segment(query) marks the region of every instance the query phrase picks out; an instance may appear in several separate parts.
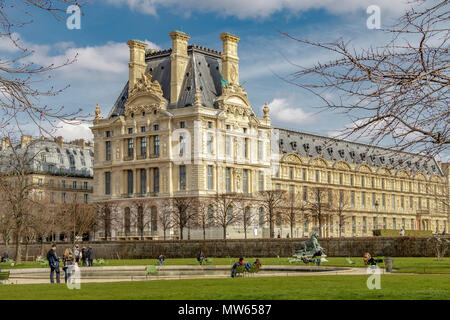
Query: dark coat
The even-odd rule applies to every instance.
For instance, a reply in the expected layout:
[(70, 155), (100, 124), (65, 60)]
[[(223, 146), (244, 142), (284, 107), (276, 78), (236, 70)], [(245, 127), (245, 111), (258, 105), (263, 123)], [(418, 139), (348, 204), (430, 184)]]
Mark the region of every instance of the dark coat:
[(87, 256), (89, 260), (93, 260), (94, 258), (94, 252), (92, 248), (89, 248), (87, 251)]

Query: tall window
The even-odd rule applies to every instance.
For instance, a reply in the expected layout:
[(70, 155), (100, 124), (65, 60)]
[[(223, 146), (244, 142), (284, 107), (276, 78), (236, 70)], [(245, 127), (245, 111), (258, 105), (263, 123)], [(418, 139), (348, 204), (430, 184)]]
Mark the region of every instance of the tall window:
[(158, 230), (157, 223), (158, 219), (157, 214), (157, 208), (154, 206), (152, 206), (151, 209), (151, 229), (152, 233), (156, 232)]
[(208, 133), (207, 136), (207, 152), (208, 154), (212, 154), (213, 149), (212, 147), (213, 141), (213, 137), (212, 133)]
[(130, 208), (128, 207), (125, 208), (124, 221), (124, 227), (125, 235), (128, 236), (130, 234), (131, 230), (131, 215)]
[(367, 224), (366, 217), (363, 217), (362, 220), (362, 231), (365, 235), (367, 232)]
[(263, 218), (265, 218), (264, 215), (264, 209), (265, 208), (261, 207), (259, 209), (259, 225), (260, 227), (264, 226), (265, 219)]
[(383, 229), (387, 229), (387, 218), (385, 217), (383, 217)]
[(365, 208), (366, 204), (366, 194), (367, 193), (363, 192), (361, 194), (361, 207), (364, 208)]
[(391, 206), (392, 210), (395, 210), (395, 195), (391, 195)]
[(339, 184), (342, 185), (343, 183), (343, 173), (339, 173)]
[(361, 176), (361, 186), (364, 187), (365, 187), (365, 177), (363, 176)]
[(294, 199), (294, 187), (295, 186), (291, 185), (289, 187), (289, 198), (291, 203), (293, 203)]
[(128, 157), (133, 157), (134, 146), (134, 142), (133, 138), (129, 138), (128, 141)]
[(147, 178), (146, 169), (140, 169), (140, 193), (142, 194), (146, 194), (146, 188)]
[(263, 191), (264, 189), (264, 175), (262, 170), (261, 169), (258, 173), (258, 181), (259, 191)]
[(247, 138), (243, 138), (243, 156), (244, 158), (248, 158), (248, 147), (249, 139)]
[(230, 138), (231, 140), (230, 136), (227, 135), (225, 138), (225, 154), (227, 155), (231, 155), (230, 142)]
[(145, 156), (147, 151), (146, 152), (147, 148), (147, 141), (146, 137), (142, 137), (141, 140), (141, 155)]
[(157, 136), (154, 136), (154, 147), (153, 154), (155, 155), (159, 155), (160, 151), (160, 142), (159, 135), (155, 135)]
[(373, 229), (378, 229), (378, 224), (377, 217), (373, 217)]
[(385, 180), (383, 177), (381, 181), (382, 187), (382, 189), (385, 189)]
[(258, 140), (258, 160), (262, 160), (263, 158), (263, 141)]
[(355, 191), (351, 191), (351, 207), (354, 208), (355, 206)]
[(154, 168), (153, 171), (154, 175), (153, 176), (153, 192), (155, 193), (159, 193), (159, 168)]
[(307, 186), (303, 186), (303, 202), (306, 203), (308, 197), (307, 196)]
[(327, 180), (328, 184), (331, 184), (331, 173), (329, 170), (327, 173)]
[(111, 179), (110, 181), (111, 176), (111, 172), (105, 172), (105, 194), (109, 195), (110, 193), (111, 195), (111, 183), (110, 185)]
[(396, 218), (393, 218), (393, 229), (396, 230), (397, 229)]
[(186, 190), (186, 166), (184, 165), (180, 165), (179, 168), (179, 176), (180, 186), (180, 190)]
[(401, 203), (401, 208), (403, 211), (404, 207), (404, 197), (402, 194), (401, 199), (400, 203), (401, 201), (400, 205)]
[(227, 193), (231, 193), (231, 168), (226, 167), (228, 168), (225, 169), (226, 177), (226, 191)]
[(386, 207), (386, 195), (384, 194), (382, 194), (382, 208), (385, 209)]
[(289, 167), (289, 179), (293, 180), (293, 167)]
[(315, 180), (316, 182), (320, 182), (320, 171), (319, 170), (315, 170)]
[(131, 170), (127, 170), (127, 192), (128, 194), (132, 194), (133, 192), (133, 171)]
[(248, 193), (248, 169), (244, 169), (243, 172), (243, 193)]
[(88, 194), (84, 194), (84, 203), (88, 203)]
[(277, 165), (274, 166), (274, 171), (275, 177), (277, 177), (278, 179), (279, 175), (279, 166)]
[(207, 174), (208, 180), (208, 189), (211, 190), (213, 189), (213, 167), (212, 165), (208, 165), (207, 170), (208, 170)]
[(105, 144), (105, 160), (107, 161), (111, 160), (111, 141), (106, 141)]
[(307, 179), (307, 173), (305, 168), (303, 168), (302, 171), (302, 180), (306, 181)]
[(214, 220), (214, 210), (213, 205), (209, 205), (207, 211), (207, 220), (209, 225), (213, 224)]
[(179, 142), (180, 148), (179, 153), (180, 151), (180, 155), (184, 154), (185, 150), (185, 139), (184, 135), (180, 135), (179, 138)]
[(409, 199), (410, 206), (410, 210), (413, 210), (413, 205), (414, 201), (413, 203), (413, 198), (414, 197), (410, 196), (410, 201)]
[(352, 175), (354, 174), (350, 175), (350, 183), (352, 187), (354, 184), (354, 175)]

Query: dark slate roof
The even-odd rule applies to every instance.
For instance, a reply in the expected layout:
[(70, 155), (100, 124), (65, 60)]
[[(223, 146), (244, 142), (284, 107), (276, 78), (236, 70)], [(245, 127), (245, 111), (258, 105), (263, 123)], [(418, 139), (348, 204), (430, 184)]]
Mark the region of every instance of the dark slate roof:
[[(218, 51), (195, 45), (188, 45), (188, 55), (190, 59), (188, 63), (179, 98), (176, 105), (169, 105), (168, 109), (188, 107), (193, 105), (195, 93), (198, 86), (202, 94), (202, 102), (205, 107), (217, 108), (214, 104), (214, 100), (222, 94), (221, 79), (221, 72), (222, 68), (221, 53)], [(164, 98), (170, 101), (170, 87), (171, 65), (170, 56), (172, 49), (157, 51), (146, 51), (146, 58), (147, 67), (145, 72), (151, 74), (153, 80), (157, 80), (161, 86)], [(119, 116), (124, 114), (124, 106), (128, 97), (128, 83), (127, 83), (109, 113), (109, 117)]]
[(395, 170), (404, 169), (412, 173), (420, 172), (421, 171), (427, 174), (435, 174), (444, 175), (434, 158), (412, 153), (403, 152), (399, 152), (380, 147), (322, 136), (279, 128), (275, 128), (279, 133), (279, 139), (280, 153), (295, 153), (302, 157), (310, 157), (312, 158), (320, 156), (327, 160), (336, 161), (343, 160), (349, 163), (364, 164), (375, 167), (384, 167)]
[[(29, 157), (34, 157), (29, 169), (32, 172), (56, 175), (64, 175), (78, 177), (93, 178), (94, 147), (87, 146), (83, 149), (75, 144), (63, 143), (62, 149), (58, 143), (50, 140), (33, 140), (30, 146), (22, 148), (20, 143), (12, 145), (18, 154), (25, 154)], [(16, 158), (12, 156), (12, 151), (10, 146), (0, 151), (0, 172), (5, 173), (11, 170), (9, 165), (10, 161), (14, 161)]]

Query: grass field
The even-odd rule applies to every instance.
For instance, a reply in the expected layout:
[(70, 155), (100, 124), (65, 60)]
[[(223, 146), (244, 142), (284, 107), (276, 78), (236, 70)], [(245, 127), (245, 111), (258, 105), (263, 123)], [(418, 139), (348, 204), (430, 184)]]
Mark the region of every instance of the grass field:
[[(450, 274), (450, 258), (444, 258), (440, 261), (437, 261), (436, 258), (428, 257), (394, 257), (394, 272), (415, 273), (425, 273)], [(156, 265), (156, 259), (123, 259), (121, 260), (106, 260), (102, 266), (119, 266)], [(349, 259), (355, 264), (349, 264), (346, 257), (328, 257), (329, 262), (322, 263), (323, 266), (341, 266), (364, 267), (362, 257), (353, 257)], [(198, 265), (196, 258), (182, 258), (172, 259), (168, 258), (164, 265)], [(260, 258), (263, 265), (289, 265), (289, 258), (284, 257), (282, 258)], [(29, 268), (46, 267), (48, 266), (32, 262), (26, 262), (12, 267), (8, 264), (0, 263), (0, 269), (23, 268)], [(238, 258), (214, 258), (211, 265), (232, 265)], [(253, 262), (255, 258), (247, 258), (244, 260)], [(298, 263), (296, 264), (303, 265), (303, 263)]]
[(92, 283), (82, 284), (80, 290), (70, 290), (63, 284), (9, 285), (0, 287), (0, 299), (22, 300), (27, 299), (113, 299), (127, 299), (198, 300), (227, 300), (231, 299), (244, 300), (252, 299), (297, 300), (334, 299), (343, 300), (356, 299), (360, 300), (371, 299), (381, 300), (386, 299), (417, 299), (421, 300), (434, 299), (450, 299), (450, 275), (381, 275), (381, 290), (369, 290), (366, 286), (367, 276), (352, 275), (344, 276), (306, 276), (292, 277), (204, 279), (170, 280), (159, 280), (132, 282), (100, 283)]

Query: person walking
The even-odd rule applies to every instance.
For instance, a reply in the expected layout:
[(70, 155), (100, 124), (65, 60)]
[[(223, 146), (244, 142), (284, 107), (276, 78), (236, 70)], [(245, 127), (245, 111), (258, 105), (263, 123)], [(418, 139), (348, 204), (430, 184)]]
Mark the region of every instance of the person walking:
[(66, 248), (63, 258), (63, 269), (65, 273), (65, 283), (70, 283), (71, 279), (72, 272), (74, 264), (74, 260), (73, 262), (74, 257), (71, 249), (70, 248)]
[(205, 258), (205, 256), (201, 250), (197, 257), (197, 261), (198, 261), (201, 266), (203, 262), (203, 261)]
[(81, 254), (82, 266), (86, 266), (87, 264), (87, 260), (88, 254), (87, 250), (85, 246), (83, 246), (81, 250)]
[(93, 248), (90, 246), (89, 245), (87, 252), (88, 266), (93, 266), (94, 254)]
[(49, 262), (50, 270), (51, 268), (50, 275), (50, 283), (54, 283), (54, 275), (56, 272), (56, 282), (60, 284), (60, 278), (59, 259), (56, 250), (56, 244), (52, 244), (52, 246), (50, 250), (49, 250), (47, 254), (47, 258)]
[(81, 254), (81, 252), (78, 245), (75, 245), (73, 252), (74, 259), (76, 263), (79, 263)]

